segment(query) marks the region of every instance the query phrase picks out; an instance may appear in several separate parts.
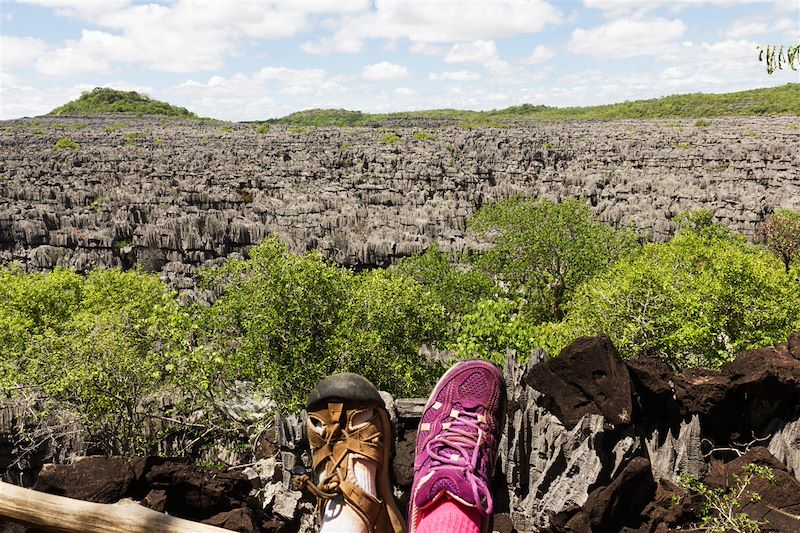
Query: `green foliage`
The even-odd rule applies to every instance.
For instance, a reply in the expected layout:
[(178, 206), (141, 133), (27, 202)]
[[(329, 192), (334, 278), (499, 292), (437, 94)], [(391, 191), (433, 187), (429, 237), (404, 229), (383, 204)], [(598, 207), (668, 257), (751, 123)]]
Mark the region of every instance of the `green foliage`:
[(442, 122), (445, 126), (454, 122), (472, 127), (495, 127), (539, 119), (595, 119), (612, 120), (638, 118), (688, 118), (729, 116), (776, 115), (800, 115), (800, 83), (788, 83), (783, 86), (722, 94), (704, 94), (700, 93), (675, 95), (655, 99), (624, 102), (598, 106), (557, 108), (540, 105), (525, 104), (497, 110), (479, 112), (463, 110), (447, 109), (381, 114), (369, 114), (356, 111), (315, 109), (299, 112), (271, 121), (282, 124), (309, 126), (367, 126), (389, 121), (407, 119), (423, 119)]
[(743, 239), (736, 236), (730, 229), (714, 220), (714, 211), (709, 209), (698, 209), (685, 212), (675, 217), (675, 222), (679, 229), (679, 233), (683, 232), (687, 232), (695, 234), (707, 239)]
[(436, 363), (428, 361), (419, 355), (419, 349), (422, 344), (433, 345), (441, 335), (445, 325), (445, 310), (432, 295), (413, 280), (390, 271), (376, 270), (353, 278), (352, 285), (333, 344), (338, 358), (337, 370), (351, 371), (367, 376), (379, 389), (391, 391), (394, 395), (407, 396), (423, 394), (433, 383), (433, 377), (441, 374), (441, 368)]
[(363, 113), (359, 111), (350, 111), (342, 109), (311, 109), (293, 113), (280, 119), (275, 119), (271, 122), (307, 126), (351, 126), (363, 124), (369, 115)]
[(299, 256), (288, 253), (285, 245), (274, 237), (252, 249), (250, 259), (226, 262), (222, 267), (204, 272), (205, 284), (222, 294), (203, 315), (199, 334), (201, 341), (194, 355), (194, 366), (189, 373), (201, 388), (223, 388), (240, 379), (250, 380), (282, 406), (292, 409), (301, 407), (309, 391), (318, 381), (334, 371), (357, 371), (394, 394), (417, 392), (428, 382), (427, 363), (417, 354), (421, 343), (434, 341), (442, 326), (444, 310), (412, 279), (387, 272), (378, 272), (356, 276), (324, 261), (318, 251)]
[(381, 139), (381, 143), (384, 144), (394, 144), (402, 140), (402, 137), (401, 137), (395, 133), (386, 133)]
[(18, 387), (33, 391), (47, 405), (67, 406), (89, 434), (89, 440), (97, 449), (110, 453), (145, 453), (154, 451), (153, 446), (161, 439), (145, 430), (158, 394), (169, 388), (165, 376), (174, 352), (184, 334), (184, 317), (177, 300), (157, 276), (134, 271), (94, 270), (85, 278), (67, 270), (58, 269), (48, 274), (26, 274), (12, 270), (2, 271), (0, 322), (4, 325), (0, 363), (3, 390), (12, 390)]
[(469, 228), (481, 237), (489, 239), (494, 246), (476, 261), (476, 266), (507, 287), (509, 293), (525, 300), (525, 314), (536, 323), (563, 317), (564, 307), (579, 284), (605, 268), (616, 259), (634, 250), (638, 240), (634, 232), (626, 229), (615, 229), (601, 223), (585, 203), (572, 199), (557, 203), (546, 200), (526, 200), (511, 198), (483, 208), (469, 221)]
[(263, 123), (256, 128), (256, 132), (260, 134), (265, 134), (269, 132), (269, 128), (270, 128), (269, 124)]
[(796, 71), (800, 61), (800, 41), (798, 44), (790, 46), (780, 45), (761, 45), (756, 48), (759, 50), (758, 58), (760, 62), (765, 62), (767, 73), (771, 75), (776, 70), (782, 70), (785, 65), (791, 70)]
[(411, 278), (432, 294), (433, 298), (444, 307), (448, 323), (452, 325), (463, 315), (472, 311), (477, 302), (494, 296), (497, 290), (492, 280), (481, 271), (470, 269), (451, 260), (436, 244), (432, 244), (422, 254), (418, 253), (399, 261), (396, 266), (396, 271), (401, 275)]
[(68, 136), (63, 137), (59, 138), (53, 147), (56, 150), (68, 149), (71, 150), (79, 150), (80, 146), (74, 140)]
[(133, 113), (145, 115), (163, 115), (186, 118), (197, 118), (195, 114), (182, 107), (177, 107), (151, 98), (133, 91), (123, 91), (107, 88), (97, 87), (91, 91), (83, 92), (79, 98), (63, 105), (51, 111), (49, 115), (85, 115), (105, 113)]
[(80, 130), (85, 128), (89, 125), (81, 123), (69, 124), (64, 124), (58, 123), (53, 125), (53, 129), (64, 130)]
[(760, 232), (765, 238), (768, 246), (783, 262), (786, 272), (789, 273), (791, 265), (796, 262), (800, 254), (800, 210), (777, 209), (772, 216), (765, 221), (760, 228)]
[(699, 119), (695, 121), (694, 126), (697, 127), (707, 127), (711, 125), (711, 121), (709, 120), (703, 119)]
[(522, 314), (522, 306), (520, 301), (499, 298), (483, 300), (477, 303), (472, 310), (461, 317), (457, 324), (457, 334), (453, 342), (448, 347), (454, 351), (454, 355), (459, 358), (479, 358), (489, 360), (498, 365), (504, 365), (507, 350), (515, 350), (518, 359), (524, 363), (534, 349), (542, 346), (537, 327)]
[(701, 366), (714, 368), (731, 359), (738, 351), (782, 342), (800, 323), (800, 292), (797, 281), (784, 272), (774, 257), (748, 244), (741, 238), (718, 226), (706, 227), (699, 223), (696, 228), (684, 228), (668, 243), (646, 245), (640, 254), (622, 259), (578, 288), (564, 321), (553, 329), (559, 340), (550, 351), (555, 352), (576, 337), (606, 332), (624, 356), (633, 357), (645, 354), (657, 354), (676, 369)]
[(431, 133), (420, 131), (413, 133), (413, 139), (423, 141), (434, 141), (438, 138), (437, 137)]
[(754, 520), (745, 513), (737, 511), (745, 503), (758, 502), (761, 498), (759, 494), (748, 488), (755, 475), (771, 483), (775, 483), (774, 473), (771, 468), (750, 463), (743, 468), (743, 476), (733, 474), (731, 486), (727, 490), (711, 488), (691, 475), (684, 473), (679, 474), (678, 484), (691, 494), (699, 494), (703, 500), (703, 505), (698, 514), (699, 522), (694, 530), (710, 533), (758, 533), (769, 523)]

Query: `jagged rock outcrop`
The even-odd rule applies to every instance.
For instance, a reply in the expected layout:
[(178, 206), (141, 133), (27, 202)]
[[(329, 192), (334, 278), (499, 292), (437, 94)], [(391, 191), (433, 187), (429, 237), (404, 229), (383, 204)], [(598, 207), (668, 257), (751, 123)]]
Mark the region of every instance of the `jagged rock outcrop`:
[[(740, 510), (756, 520), (768, 520), (774, 531), (800, 531), (800, 448), (797, 444), (800, 412), (800, 333), (793, 334), (787, 343), (743, 353), (717, 371), (693, 370), (677, 376), (655, 358), (622, 362), (607, 336), (578, 339), (553, 360), (536, 352), (527, 366), (521, 366), (510, 353), (503, 372), (508, 385), (508, 421), (500, 446), (500, 459), (494, 481), (496, 531), (575, 533), (615, 531), (651, 533), (689, 527), (704, 502), (676, 484), (680, 472), (691, 474), (713, 488), (725, 488), (747, 463), (771, 467), (776, 479), (774, 485), (754, 476), (750, 490), (760, 494), (760, 501), (742, 498)], [(68, 466), (45, 466), (37, 481), (38, 488), (98, 501), (131, 496), (149, 507), (241, 531), (313, 531), (316, 523), (313, 500), (291, 486), (292, 469), (310, 464), (301, 415), (279, 417), (257, 443), (254, 463), (219, 477), (192, 469), (184, 462), (161, 459), (85, 459)], [(393, 472), (398, 500), (405, 507), (412, 479), (415, 438), (422, 400), (385, 398), (395, 429), (396, 442)]]
[[(466, 219), (485, 203), (515, 194), (552, 199), (577, 196), (588, 199), (602, 221), (635, 225), (657, 240), (673, 231), (673, 216), (691, 208), (712, 207), (720, 221), (751, 237), (758, 223), (776, 207), (800, 208), (800, 138), (794, 117), (717, 118), (707, 127), (695, 127), (692, 120), (544, 121), (518, 127), (467, 129), (449, 126), (430, 130), (435, 139), (413, 137), (424, 126), (403, 124), (403, 128), (320, 128), (301, 130), (276, 126), (262, 134), (249, 125), (112, 116), (41, 118), (0, 122), (0, 261), (18, 261), (32, 271), (63, 265), (82, 270), (98, 265), (129, 267), (136, 263), (163, 274), (176, 289), (191, 289), (195, 282), (192, 274), (197, 266), (215, 264), (273, 234), (282, 237), (295, 252), (317, 247), (336, 262), (357, 268), (382, 266), (437, 241), (444, 250), (459, 251), (477, 246), (465, 231)], [(81, 146), (79, 151), (52, 149), (57, 139), (67, 134)], [(385, 135), (396, 132), (402, 140), (388, 143)]]

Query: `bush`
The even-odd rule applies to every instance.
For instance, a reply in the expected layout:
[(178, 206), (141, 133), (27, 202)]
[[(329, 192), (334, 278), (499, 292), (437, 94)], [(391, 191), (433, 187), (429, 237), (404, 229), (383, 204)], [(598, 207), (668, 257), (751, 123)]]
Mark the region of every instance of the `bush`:
[(418, 253), (399, 261), (396, 266), (396, 271), (400, 274), (413, 279), (431, 293), (436, 302), (442, 305), (445, 311), (448, 323), (452, 325), (461, 316), (472, 311), (477, 303), (484, 299), (492, 298), (498, 290), (493, 281), (482, 272), (456, 263), (440, 250), (437, 244), (432, 244), (422, 254)]
[(53, 148), (57, 150), (65, 149), (76, 150), (80, 149), (80, 147), (71, 137), (65, 136), (57, 140)]
[(521, 302), (507, 299), (494, 299), (480, 301), (474, 308), (459, 319), (456, 325), (457, 335), (453, 342), (448, 346), (457, 358), (479, 358), (489, 360), (500, 366), (504, 364), (507, 350), (513, 350), (520, 361), (525, 364), (534, 349), (538, 348), (543, 344), (540, 340), (537, 327), (527, 319), (521, 311)]
[(785, 209), (779, 209), (761, 225), (760, 231), (766, 240), (767, 245), (781, 260), (787, 273), (789, 273), (792, 264), (800, 254), (800, 211)]
[(415, 281), (390, 271), (378, 270), (356, 276), (343, 313), (343, 319), (338, 328), (334, 350), (338, 358), (337, 370), (351, 371), (367, 376), (379, 389), (389, 391), (397, 397), (419, 395), (427, 392), (441, 373), (438, 365), (419, 355), (420, 346), (424, 344), (433, 345), (442, 334), (445, 324), (445, 312), (443, 306)]
[(393, 394), (419, 393), (431, 380), (429, 366), (418, 353), (421, 344), (434, 341), (442, 328), (444, 310), (415, 281), (393, 273), (380, 271), (356, 276), (323, 260), (318, 251), (299, 256), (291, 254), (279, 239), (271, 238), (252, 249), (250, 260), (228, 260), (222, 267), (204, 272), (205, 285), (222, 293), (212, 306), (204, 312), (198, 334), (200, 341), (187, 374), (194, 377), (199, 387), (207, 389), (227, 389), (238, 380), (250, 380), (281, 407), (292, 410), (302, 407), (309, 392), (318, 381), (335, 371), (357, 371)]
[(426, 132), (420, 131), (413, 133), (413, 137), (415, 140), (428, 141), (434, 141), (438, 138), (434, 135)]
[(733, 475), (731, 486), (724, 489), (710, 487), (692, 476), (685, 473), (680, 474), (678, 484), (689, 493), (699, 495), (703, 501), (703, 505), (697, 514), (700, 521), (696, 526), (697, 530), (709, 533), (758, 533), (769, 523), (754, 520), (745, 513), (737, 511), (743, 503), (758, 502), (762, 498), (759, 494), (749, 489), (751, 481), (756, 476), (770, 483), (775, 483), (774, 473), (771, 468), (750, 463), (742, 469), (744, 476)]
[(196, 118), (195, 114), (182, 107), (177, 107), (148, 97), (133, 91), (123, 91), (107, 88), (97, 87), (91, 91), (83, 92), (79, 98), (69, 102), (53, 110), (48, 114), (55, 115), (82, 115), (104, 113), (130, 113), (160, 115), (188, 118)]
[(119, 454), (152, 453), (162, 436), (154, 432), (151, 418), (160, 395), (174, 389), (167, 377), (171, 363), (185, 336), (186, 321), (174, 295), (157, 276), (134, 271), (94, 270), (84, 278), (72, 272), (58, 269), (51, 273), (30, 275), (14, 271), (4, 271), (0, 321), (10, 326), (3, 330), (12, 342), (3, 342), (4, 385), (29, 391), (47, 408), (39, 414), (41, 423), (45, 423), (49, 409), (67, 408), (88, 433), (90, 446), (99, 451)]
[(394, 133), (387, 133), (382, 137), (381, 142), (383, 144), (394, 144), (402, 140), (402, 137)]
[(534, 322), (562, 319), (564, 308), (578, 284), (605, 268), (615, 260), (636, 249), (638, 240), (634, 232), (626, 229), (616, 229), (602, 224), (585, 203), (571, 199), (556, 204), (547, 200), (525, 200), (513, 198), (483, 208), (468, 222), (468, 227), (479, 236), (493, 242), (493, 247), (476, 261), (476, 267), (504, 284), (513, 298), (522, 298), (525, 303), (525, 314)]
[(746, 243), (723, 228), (701, 228), (683, 229), (667, 244), (647, 244), (639, 255), (622, 259), (578, 288), (564, 322), (554, 328), (559, 341), (550, 348), (553, 353), (578, 336), (606, 332), (624, 356), (632, 357), (656, 353), (676, 369), (701, 366), (714, 368), (732, 359), (738, 351), (782, 342), (800, 323), (800, 292), (797, 281), (785, 273), (775, 258)]

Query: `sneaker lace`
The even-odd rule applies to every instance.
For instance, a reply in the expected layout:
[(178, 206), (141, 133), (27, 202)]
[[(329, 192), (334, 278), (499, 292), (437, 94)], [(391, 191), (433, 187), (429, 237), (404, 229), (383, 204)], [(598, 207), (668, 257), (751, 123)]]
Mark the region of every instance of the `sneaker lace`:
[(475, 503), (481, 502), (488, 513), (492, 513), (492, 499), (489, 493), (486, 480), (476, 474), (482, 449), (482, 444), (485, 438), (491, 438), (489, 434), (482, 429), (479, 422), (480, 413), (471, 410), (457, 411), (453, 410), (450, 417), (446, 418), (439, 433), (426, 443), (426, 449), (435, 466), (445, 465), (463, 470), (473, 492)]

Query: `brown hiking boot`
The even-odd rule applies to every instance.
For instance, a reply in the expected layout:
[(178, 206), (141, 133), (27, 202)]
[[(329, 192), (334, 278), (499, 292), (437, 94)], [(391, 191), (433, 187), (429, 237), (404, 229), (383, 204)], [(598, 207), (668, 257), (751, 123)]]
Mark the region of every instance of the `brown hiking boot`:
[[(312, 454), (313, 471), (320, 483), (315, 486), (306, 476), (299, 481), (318, 497), (318, 510), (322, 516), (328, 501), (339, 498), (360, 517), (367, 531), (385, 533), (405, 533), (406, 525), (396, 505), (389, 480), (390, 452), (392, 441), (391, 427), (384, 403), (374, 385), (365, 378), (356, 374), (344, 373), (333, 375), (320, 382), (310, 394), (307, 409), (308, 416), (307, 431)], [(371, 475), (365, 476), (367, 469), (375, 472), (374, 481)], [(356, 461), (360, 470), (356, 473)]]

